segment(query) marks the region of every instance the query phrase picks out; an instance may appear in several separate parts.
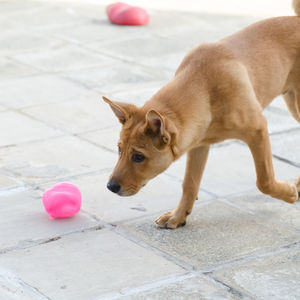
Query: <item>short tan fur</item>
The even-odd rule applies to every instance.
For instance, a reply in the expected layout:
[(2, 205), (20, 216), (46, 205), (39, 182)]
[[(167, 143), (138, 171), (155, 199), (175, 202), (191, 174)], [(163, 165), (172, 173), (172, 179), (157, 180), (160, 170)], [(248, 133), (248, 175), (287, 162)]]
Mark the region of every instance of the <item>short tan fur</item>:
[(187, 160), (181, 200), (175, 209), (160, 216), (155, 222), (162, 228), (176, 228), (185, 224), (187, 216), (191, 213), (198, 191), (211, 144), (233, 138), (242, 140), (249, 146), (255, 163), (257, 178), (257, 186), (260, 191), (292, 204), (299, 199), (300, 187), (300, 177), (292, 184), (275, 180), (271, 150), (266, 120), (262, 114), (263, 109), (277, 96), (282, 94), (293, 117), (300, 123), (300, 0), (293, 0), (293, 6), (297, 16), (272, 18), (258, 22), (217, 43), (201, 44), (190, 51), (185, 57), (176, 72), (175, 77), (140, 108), (130, 104), (115, 102), (103, 97), (123, 125), (119, 140), (120, 154), (118, 162), (110, 178), (108, 186), (112, 191), (122, 196), (129, 196), (134, 194), (150, 180), (165, 170), (183, 154), (187, 152)]

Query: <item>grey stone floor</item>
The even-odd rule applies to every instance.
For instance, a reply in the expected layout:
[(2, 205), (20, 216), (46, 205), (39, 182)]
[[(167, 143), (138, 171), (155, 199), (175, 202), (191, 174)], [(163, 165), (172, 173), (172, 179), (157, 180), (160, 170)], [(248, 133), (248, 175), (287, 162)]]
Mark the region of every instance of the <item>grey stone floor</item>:
[[(230, 141), (214, 147), (211, 152), (196, 206), (185, 227), (174, 231), (157, 229), (154, 224), (155, 217), (173, 208), (180, 198), (182, 177), (184, 173), (184, 156), (137, 195), (130, 198), (119, 198), (106, 190), (106, 182), (117, 158), (116, 144), (120, 127), (107, 105), (100, 100), (102, 95), (125, 101), (141, 104), (170, 79), (180, 61), (188, 49), (201, 42), (214, 41), (255, 21), (252, 17), (229, 16), (188, 13), (151, 11), (151, 24), (146, 27), (117, 27), (107, 21), (104, 7), (100, 5), (44, 1), (2, 0), (0, 6), (0, 299), (245, 299), (300, 299), (300, 203), (290, 205), (260, 194), (255, 187), (255, 170), (249, 150), (239, 141)], [(282, 99), (278, 97), (265, 113), (269, 121), (276, 176), (283, 180), (293, 180), (300, 175), (300, 127), (287, 112)], [(49, 220), (42, 207), (41, 196), (45, 189), (60, 181), (70, 181), (82, 190), (83, 204), (81, 212), (73, 218), (61, 220)]]

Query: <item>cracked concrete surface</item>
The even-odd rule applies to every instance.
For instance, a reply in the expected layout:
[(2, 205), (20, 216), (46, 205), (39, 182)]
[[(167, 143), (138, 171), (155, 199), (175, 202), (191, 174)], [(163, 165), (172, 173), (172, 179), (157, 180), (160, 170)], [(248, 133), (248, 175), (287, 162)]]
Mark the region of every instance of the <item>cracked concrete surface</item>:
[[(121, 198), (107, 191), (106, 182), (117, 158), (117, 140), (120, 127), (107, 105), (100, 100), (102, 95), (140, 105), (171, 78), (181, 59), (189, 48), (201, 42), (217, 40), (259, 19), (245, 15), (227, 15), (208, 13), (168, 10), (150, 10), (151, 21), (148, 27), (121, 27), (110, 24), (105, 15), (105, 1), (80, 1), (0, 0), (0, 256), (0, 300), (51, 299), (261, 299), (300, 299), (300, 202), (292, 205), (261, 194), (256, 188), (254, 166), (248, 149), (240, 141), (228, 141), (212, 147), (201, 188), (192, 214), (189, 218), (186, 226), (174, 231), (156, 229), (154, 221), (161, 213), (173, 209), (180, 197), (184, 168), (185, 156), (163, 174), (154, 179), (138, 194), (130, 198)], [(291, 118), (284, 105), (282, 98), (278, 97), (265, 112), (269, 127), (276, 175), (279, 179), (293, 181), (300, 173), (300, 126)], [(59, 181), (70, 181), (82, 190), (83, 202), (81, 212), (73, 218), (61, 220), (50, 220), (43, 209), (41, 198), (43, 191)], [(207, 10), (212, 11), (212, 3)]]

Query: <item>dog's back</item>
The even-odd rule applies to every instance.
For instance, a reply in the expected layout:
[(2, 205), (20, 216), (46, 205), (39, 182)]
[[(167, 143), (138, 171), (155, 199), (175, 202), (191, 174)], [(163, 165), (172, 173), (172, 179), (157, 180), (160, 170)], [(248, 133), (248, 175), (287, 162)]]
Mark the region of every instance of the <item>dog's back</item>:
[[(300, 17), (288, 16), (290, 17), (280, 17), (264, 20), (251, 25), (236, 33), (214, 44), (203, 44), (193, 49), (184, 59), (176, 74), (179, 75), (182, 70), (189, 69), (190, 73), (196, 74), (203, 81), (208, 76), (202, 76), (204, 71), (208, 73), (220, 74), (224, 73), (224, 68), (220, 69), (220, 61), (232, 61), (232, 66), (227, 62), (228, 69), (234, 70), (238, 64), (246, 68), (250, 80), (258, 100), (263, 108), (267, 106), (277, 95), (284, 93), (288, 90), (292, 89), (295, 81), (299, 84), (300, 73)], [(300, 15), (300, 0), (294, 0), (293, 5), (297, 14)], [(243, 70), (237, 70), (238, 75)]]
[(256, 23), (242, 30), (236, 34), (223, 39), (221, 43), (232, 51), (238, 60), (242, 62), (246, 67), (251, 81), (256, 94), (263, 107), (267, 106), (271, 100), (279, 94), (284, 93), (289, 87), (288, 77), (295, 66), (300, 64), (296, 62), (300, 57), (300, 17), (280, 17), (278, 18), (273, 18)]

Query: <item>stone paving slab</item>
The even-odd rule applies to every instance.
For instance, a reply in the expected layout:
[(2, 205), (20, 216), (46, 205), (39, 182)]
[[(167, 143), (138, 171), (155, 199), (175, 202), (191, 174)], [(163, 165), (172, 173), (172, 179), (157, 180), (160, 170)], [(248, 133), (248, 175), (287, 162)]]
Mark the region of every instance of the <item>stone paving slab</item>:
[(273, 109), (273, 107), (268, 107), (264, 110), (263, 115), (267, 118), (268, 126), (269, 133), (272, 134), (284, 131), (286, 131), (294, 129), (299, 128), (299, 123), (292, 117), (290, 113), (286, 111), (278, 110)]
[(258, 216), (262, 217), (266, 222), (272, 222), (276, 227), (278, 223), (287, 225), (295, 229), (300, 230), (300, 202), (296, 202), (296, 203), (292, 205), (280, 200), (271, 197), (263, 194), (258, 191), (253, 191), (226, 198), (233, 204), (237, 204)]
[(169, 74), (168, 78), (158, 82), (149, 83), (138, 87), (134, 87), (133, 89), (125, 89), (122, 91), (118, 92), (114, 92), (112, 98), (122, 102), (130, 103), (134, 104), (138, 106), (142, 106), (146, 101), (150, 100), (152, 96), (162, 88), (169, 80), (173, 76), (173, 72), (172, 74)]
[[(89, 48), (96, 50), (101, 48), (101, 52), (109, 54), (119, 58), (124, 59), (130, 62), (137, 62), (144, 66), (167, 69), (174, 71), (176, 70), (186, 53), (191, 48), (183, 43), (179, 43), (175, 40), (153, 36), (151, 39), (145, 37), (143, 38), (123, 40), (119, 41), (117, 40), (104, 43), (102, 42), (97, 42), (89, 44)], [(137, 44), (143, 45), (143, 47), (136, 47)], [(158, 61), (157, 57), (161, 58)]]
[(87, 96), (91, 92), (84, 88), (58, 76), (48, 75), (38, 75), (36, 76), (22, 78), (5, 82), (0, 82), (0, 102), (6, 106), (12, 108), (23, 108), (36, 105), (51, 103), (60, 103), (60, 102)]
[[(89, 43), (97, 41), (105, 41), (118, 39), (125, 39), (129, 37), (142, 37), (146, 34), (150, 35), (149, 34), (149, 27), (121, 26), (112, 25), (108, 20), (106, 16), (105, 10), (101, 7), (101, 11), (97, 12), (94, 18), (90, 18), (88, 22), (72, 25), (56, 27), (52, 27), (43, 30), (43, 32), (54, 37), (67, 41), (77, 43)], [(95, 14), (95, 11), (92, 13)], [(89, 15), (91, 17), (90, 12)]]
[(79, 134), (79, 137), (101, 147), (108, 149), (113, 152), (117, 154), (118, 152), (118, 148), (117, 144), (119, 140), (121, 127), (121, 124), (117, 125), (118, 124), (114, 124), (117, 126), (94, 131)]
[(6, 176), (8, 175), (1, 174), (1, 168), (0, 170), (0, 195), (2, 190), (6, 191), (4, 190), (15, 188), (20, 184), (20, 181), (17, 180), (11, 176)]
[(2, 105), (0, 105), (0, 112), (7, 111), (8, 109)]
[[(38, 121), (32, 119), (17, 112), (9, 111), (4, 112), (0, 112), (0, 147), (12, 145), (40, 139), (45, 139), (57, 136), (62, 134), (62, 132), (53, 129), (49, 127)], [(14, 128), (14, 130), (7, 130), (10, 128)]]
[(46, 182), (50, 180), (55, 180), (83, 173), (87, 173), (100, 170), (111, 169), (116, 160), (117, 156), (107, 151), (101, 149), (87, 142), (71, 136), (64, 136), (58, 138), (26, 144), (16, 147), (9, 147), (0, 149), (0, 161), (3, 169), (10, 174), (27, 183), (37, 183)]
[[(150, 13), (152, 13), (151, 19), (148, 28), (150, 32), (156, 35), (164, 35), (169, 36), (175, 32), (180, 32), (187, 31), (191, 30), (195, 25), (201, 27), (201, 24), (204, 25), (199, 14), (197, 20), (193, 17), (191, 13), (180, 12), (172, 11), (151, 11), (150, 9)], [(210, 24), (204, 23), (208, 26)]]
[[(181, 268), (161, 257), (112, 232), (105, 230), (99, 230), (95, 231), (75, 234), (61, 238), (60, 240), (16, 252), (12, 252), (0, 256), (0, 262), (1, 268), (13, 274), (23, 282), (32, 287), (38, 289), (39, 293), (51, 299), (96, 299), (102, 294), (122, 291), (122, 289), (133, 287), (150, 282), (154, 282), (167, 276), (183, 274), (185, 271)], [(31, 271), (34, 264), (34, 272)]]
[[(1, 13), (0, 20), (1, 34), (5, 35), (9, 33), (15, 33), (13, 32), (18, 31), (22, 30), (22, 26), (14, 22), (9, 18), (5, 18), (3, 13), (2, 15)], [(2, 9), (2, 5), (1, 3), (1, 7)], [(3, 1), (2, 2), (3, 4)]]
[(251, 17), (242, 17), (223, 15), (197, 14), (188, 13), (189, 17), (193, 20), (193, 26), (190, 25), (190, 21), (185, 23), (189, 26), (183, 26), (179, 29), (175, 30), (171, 27), (166, 27), (162, 28), (158, 34), (159, 36), (176, 40), (182, 42), (187, 45), (191, 48), (201, 43), (205, 43), (216, 42), (225, 37), (254, 22), (258, 19)]
[(0, 81), (4, 80), (8, 80), (13, 78), (20, 77), (37, 74), (39, 73), (39, 71), (33, 68), (26, 66), (18, 64), (10, 60), (6, 59), (1, 59), (0, 57), (0, 67), (1, 71), (0, 76)]
[(25, 12), (19, 11), (14, 13), (14, 18), (15, 16), (14, 22), (21, 24), (26, 24), (26, 27), (31, 29), (42, 28), (46, 28), (64, 25), (74, 24), (78, 22), (83, 22), (87, 19), (76, 14), (73, 10), (66, 7), (51, 6), (47, 5), (43, 6), (35, 6), (35, 1), (28, 4), (34, 8)]
[(5, 16), (9, 17), (13, 17), (14, 14), (22, 13), (26, 13), (39, 10), (43, 6), (41, 2), (33, 1), (23, 1), (15, 0), (11, 0), (9, 1), (1, 1), (1, 11)]
[[(235, 143), (222, 147), (216, 147), (211, 149), (202, 180), (201, 187), (205, 190), (220, 196), (228, 195), (254, 189), (256, 181), (255, 166), (250, 151), (246, 146)], [(278, 180), (285, 180), (296, 179), (299, 175), (300, 169), (277, 160), (273, 158), (275, 173)], [(183, 157), (166, 171), (167, 174), (183, 179), (185, 164), (185, 157)]]
[(213, 277), (218, 279), (233, 287), (248, 293), (252, 294), (254, 299), (295, 300), (300, 298), (300, 287), (299, 283), (300, 279), (300, 275), (299, 271), (300, 265), (300, 252), (299, 247), (296, 247), (288, 251), (267, 257), (263, 257), (257, 260), (233, 267), (226, 270), (213, 272)]
[(10, 56), (15, 60), (22, 63), (32, 66), (40, 70), (48, 72), (57, 72), (77, 70), (84, 68), (92, 67), (97, 66), (104, 66), (109, 64), (113, 61), (106, 56), (88, 51), (80, 47), (72, 45), (66, 45), (66, 46), (48, 50), (29, 52), (21, 54)]
[[(271, 144), (273, 152), (273, 154), (292, 163), (297, 166), (300, 167), (300, 130), (296, 130), (298, 131), (288, 132), (280, 135), (276, 135), (271, 137)], [(300, 177), (300, 173), (299, 171), (299, 175)]]
[[(173, 11), (163, 12), (165, 11), (154, 11), (150, 9), (148, 11), (151, 15), (150, 23), (146, 26), (117, 26), (110, 23), (106, 16), (105, 8), (98, 5), (77, 5), (72, 7), (72, 10), (77, 14), (81, 16), (87, 16), (88, 18), (87, 22), (81, 23), (74, 27), (76, 32), (71, 32), (71, 26), (61, 26), (56, 28), (46, 29), (46, 32), (67, 40), (71, 40), (75, 42), (90, 42), (93, 36), (92, 42), (94, 42), (101, 39), (107, 41), (118, 39), (119, 40), (125, 40), (129, 38), (142, 38), (146, 36), (150, 36), (163, 34), (171, 34), (178, 31), (180, 32), (190, 30), (191, 30), (191, 24), (192, 20), (189, 13), (180, 13)], [(198, 17), (198, 20), (194, 20), (193, 25), (201, 22)], [(85, 35), (83, 32), (85, 27), (87, 31)], [(205, 26), (209, 26), (206, 22)], [(101, 31), (96, 28), (101, 28)]]
[[(48, 240), (65, 234), (71, 232), (83, 230), (90, 227), (97, 226), (97, 222), (88, 216), (81, 212), (72, 218), (64, 219), (57, 219), (50, 220), (44, 209), (42, 202), (42, 193), (38, 191), (13, 191), (2, 194), (0, 198), (0, 225), (1, 229), (0, 252), (8, 248), (20, 247), (22, 248), (40, 241), (41, 240)], [(0, 293), (0, 300), (1, 298), (1, 291)]]
[[(151, 181), (135, 195), (130, 197), (122, 197), (112, 194), (106, 187), (110, 173), (104, 173), (77, 177), (71, 180), (71, 182), (80, 188), (82, 195), (82, 209), (90, 214), (107, 223), (114, 223), (136, 218), (142, 217), (147, 215), (158, 214), (162, 213), (167, 210), (172, 210), (177, 204), (181, 196), (181, 183), (174, 181), (163, 175), (156, 178)], [(197, 205), (210, 201), (213, 198), (200, 190)], [(40, 186), (41, 189), (44, 190), (53, 184), (49, 184)], [(153, 223), (156, 217), (152, 217)]]
[(199, 276), (185, 276), (183, 280), (172, 282), (166, 285), (161, 286), (152, 288), (148, 290), (143, 290), (139, 292), (131, 294), (127, 296), (115, 298), (115, 299), (130, 300), (145, 300), (143, 299), (160, 300), (162, 299), (167, 300), (200, 300), (207, 300), (236, 299), (240, 299), (240, 297), (234, 295), (229, 292), (229, 288), (221, 287), (221, 285), (217, 285), (206, 279)]
[(196, 267), (203, 270), (222, 264), (266, 251), (268, 251), (297, 242), (299, 242), (299, 234), (288, 230), (280, 226), (276, 226), (262, 222), (260, 218), (218, 201), (195, 207), (192, 213), (188, 218), (186, 226), (173, 230), (157, 229), (152, 219), (146, 219), (139, 221), (124, 224), (120, 227), (140, 240)]
[(53, 48), (60, 47), (65, 43), (56, 39), (52, 39), (43, 35), (34, 33), (27, 32), (23, 30), (16, 31), (11, 31), (5, 34), (1, 34), (0, 39), (0, 53), (11, 56), (16, 54), (21, 53), (43, 49), (46, 50), (49, 48)]
[(272, 107), (288, 112), (288, 109), (282, 96), (279, 96), (277, 97), (271, 102), (270, 107)]
[(153, 75), (147, 70), (140, 67), (125, 63), (114, 61), (113, 63), (107, 66), (96, 67), (78, 71), (63, 74), (64, 77), (70, 80), (74, 83), (80, 84), (85, 86), (90, 89), (96, 89), (103, 93), (107, 93), (111, 94), (120, 91), (134, 91), (142, 85), (152, 83), (162, 79), (162, 75), (158, 76), (154, 73)]
[[(81, 18), (85, 18), (83, 24), (85, 24), (92, 21), (110, 24), (110, 23), (106, 16), (106, 8), (105, 3), (101, 0), (101, 4), (97, 1), (71, 1), (73, 2), (67, 1), (52, 1), (46, 5), (51, 5), (62, 10), (67, 10), (72, 13), (76, 16), (78, 21), (74, 24), (75, 26), (82, 22), (78, 22)], [(60, 25), (59, 27), (68, 26), (66, 25)], [(112, 31), (114, 29), (108, 29)]]
[(11, 273), (6, 270), (1, 269), (1, 273), (0, 278), (1, 286), (3, 287), (1, 293), (1, 300), (16, 300), (20, 299), (25, 300), (33, 300), (31, 299), (40, 300), (45, 300), (45, 297), (38, 293), (35, 289), (28, 286), (19, 280), (15, 275)]
[[(47, 104), (47, 105), (36, 106), (22, 110), (27, 114), (53, 127), (61, 129), (70, 133), (77, 134), (84, 132), (91, 131), (115, 125), (118, 122), (115, 116), (111, 111), (108, 105), (103, 101), (101, 96), (95, 93), (83, 98), (64, 102), (59, 105), (59, 111), (56, 103)], [(103, 135), (99, 138), (103, 139)], [(101, 143), (105, 144), (105, 140)]]

